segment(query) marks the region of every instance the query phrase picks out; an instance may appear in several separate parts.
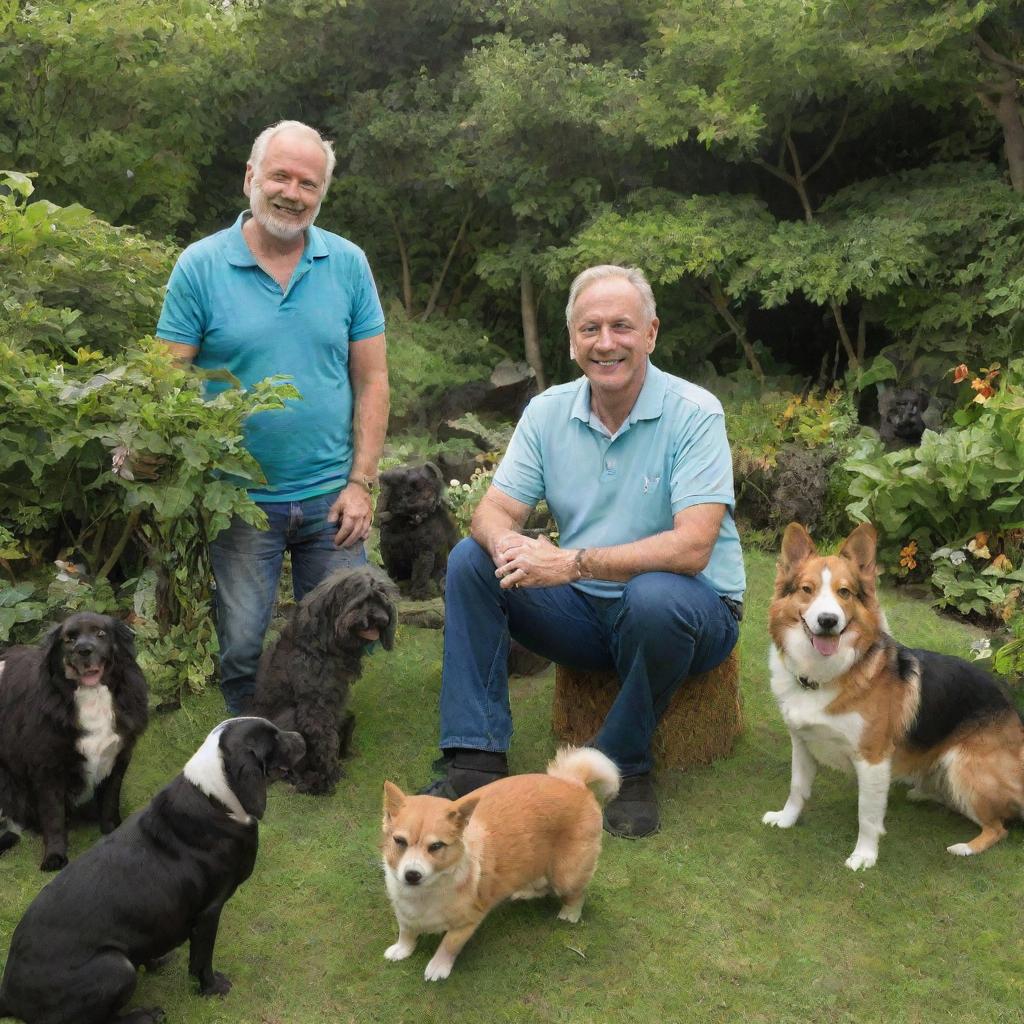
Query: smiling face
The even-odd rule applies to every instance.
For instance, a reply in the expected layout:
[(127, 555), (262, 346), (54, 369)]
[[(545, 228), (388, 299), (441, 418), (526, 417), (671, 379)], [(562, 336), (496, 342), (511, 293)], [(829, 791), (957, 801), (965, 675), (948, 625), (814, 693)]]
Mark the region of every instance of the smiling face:
[(254, 218), (260, 226), (276, 238), (286, 242), (297, 238), (316, 220), (323, 196), (326, 177), (326, 156), (321, 146), (312, 138), (300, 133), (286, 131), (272, 137), (258, 166), (247, 165), (244, 186)]
[(654, 350), (659, 322), (657, 318), (650, 319), (645, 315), (640, 294), (634, 285), (623, 276), (598, 279), (578, 294), (573, 308), (570, 327), (570, 353), (589, 380), (599, 413), (602, 409), (629, 412), (643, 385), (648, 355)]
[(78, 613), (65, 620), (60, 629), (60, 647), (64, 676), (76, 686), (90, 688), (101, 684), (112, 660), (115, 622), (106, 616), (90, 613)]

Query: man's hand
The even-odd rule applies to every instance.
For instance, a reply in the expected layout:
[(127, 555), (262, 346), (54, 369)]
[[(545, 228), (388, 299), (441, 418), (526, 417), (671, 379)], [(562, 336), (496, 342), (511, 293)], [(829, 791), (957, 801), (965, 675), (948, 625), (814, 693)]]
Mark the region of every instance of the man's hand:
[(327, 523), (338, 523), (338, 529), (334, 539), (334, 545), (340, 549), (368, 539), (373, 512), (371, 497), (367, 490), (358, 484), (350, 483), (341, 491), (328, 512)]
[(496, 546), (496, 553), (502, 560), (495, 572), (502, 589), (525, 587), (549, 587), (567, 583), (576, 578), (575, 563), (575, 551), (558, 548), (544, 535), (535, 539), (517, 534), (502, 536)]

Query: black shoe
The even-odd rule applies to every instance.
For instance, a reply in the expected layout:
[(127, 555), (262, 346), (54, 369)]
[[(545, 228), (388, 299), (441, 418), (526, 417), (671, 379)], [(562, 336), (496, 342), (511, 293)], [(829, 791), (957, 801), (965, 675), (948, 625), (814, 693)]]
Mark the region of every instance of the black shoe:
[(445, 776), (435, 780), (419, 791), (419, 795), (428, 795), (452, 799), (456, 799), (508, 775), (507, 755), (503, 752), (492, 752), (473, 749), (456, 748), (450, 752)]
[(655, 834), (660, 828), (659, 810), (652, 778), (650, 773), (623, 778), (620, 790), (616, 798), (606, 805), (603, 812), (604, 830), (615, 836), (625, 838), (640, 838)]
[(431, 763), (431, 770), (438, 773), (446, 774), (449, 766), (454, 757), (455, 751), (453, 748), (442, 749), (441, 755)]

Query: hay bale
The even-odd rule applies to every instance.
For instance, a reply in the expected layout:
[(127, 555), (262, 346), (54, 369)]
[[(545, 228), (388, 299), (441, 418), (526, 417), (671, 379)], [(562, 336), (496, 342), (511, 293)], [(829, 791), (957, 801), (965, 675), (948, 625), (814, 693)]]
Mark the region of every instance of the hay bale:
[[(653, 747), (656, 762), (663, 767), (684, 769), (707, 764), (730, 753), (743, 725), (739, 680), (739, 655), (736, 649), (715, 669), (687, 680), (675, 693), (655, 732)], [(576, 744), (591, 739), (598, 731), (619, 689), (619, 679), (614, 671), (596, 672), (578, 671), (558, 665), (556, 669), (553, 709), (553, 730), (560, 740)]]

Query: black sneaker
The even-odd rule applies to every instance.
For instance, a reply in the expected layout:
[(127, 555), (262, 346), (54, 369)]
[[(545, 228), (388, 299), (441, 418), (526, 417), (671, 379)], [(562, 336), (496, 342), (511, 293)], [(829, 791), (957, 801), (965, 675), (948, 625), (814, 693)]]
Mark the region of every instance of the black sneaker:
[(507, 755), (503, 752), (492, 752), (474, 749), (457, 749), (451, 750), (451, 755), (446, 764), (446, 774), (441, 778), (433, 780), (430, 784), (418, 791), (419, 795), (430, 795), (454, 800), (490, 783), (508, 776)]
[(605, 806), (603, 814), (604, 830), (615, 836), (632, 839), (645, 837), (657, 833), (660, 827), (660, 816), (652, 776), (648, 773), (623, 778), (619, 792), (615, 799)]

